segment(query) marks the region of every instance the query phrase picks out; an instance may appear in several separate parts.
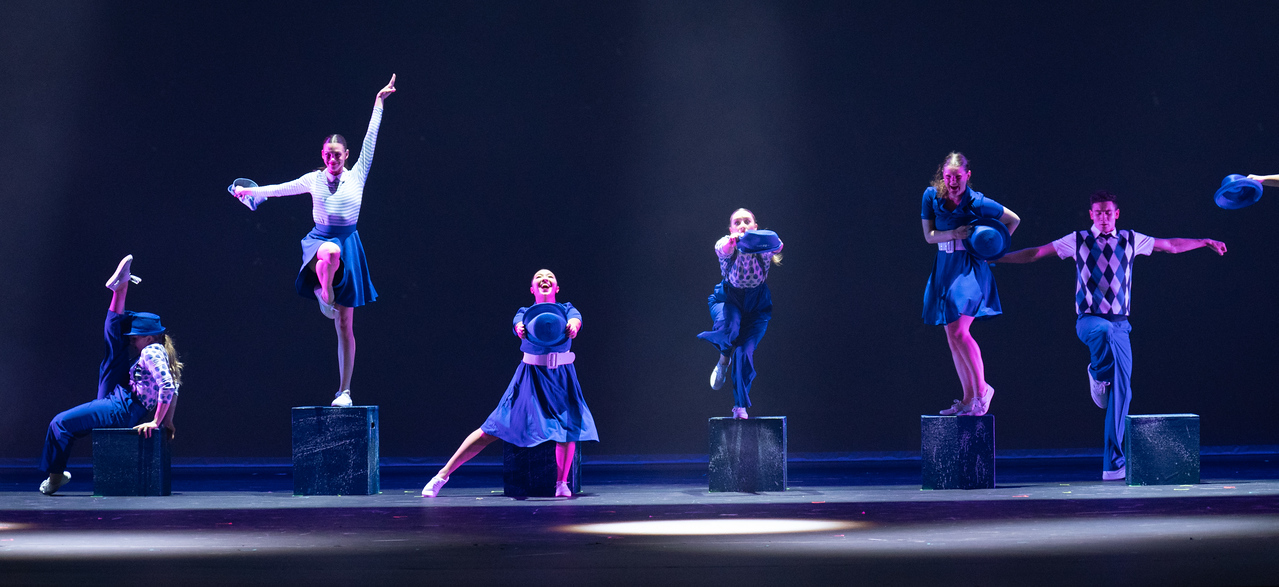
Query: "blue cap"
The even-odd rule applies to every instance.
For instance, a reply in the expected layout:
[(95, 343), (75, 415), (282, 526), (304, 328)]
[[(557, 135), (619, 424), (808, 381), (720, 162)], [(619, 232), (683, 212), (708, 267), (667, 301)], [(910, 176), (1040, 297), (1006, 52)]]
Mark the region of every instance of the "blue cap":
[(540, 346), (550, 347), (563, 343), (566, 338), (567, 316), (563, 307), (556, 303), (547, 302), (533, 305), (526, 310), (522, 319), (525, 329), (526, 339)]
[(989, 218), (979, 218), (968, 224), (974, 229), (969, 237), (963, 240), (964, 247), (974, 256), (980, 259), (990, 261), (1001, 257), (1008, 252), (1011, 244), (1011, 238), (1006, 226), (998, 220)]
[(773, 252), (778, 250), (783, 246), (778, 236), (774, 231), (766, 230), (754, 230), (752, 231), (745, 231), (738, 239), (737, 244), (737, 248), (740, 253), (751, 254), (760, 254)]
[(1221, 208), (1229, 210), (1244, 208), (1257, 202), (1262, 195), (1263, 187), (1260, 181), (1249, 179), (1245, 176), (1237, 174), (1231, 174), (1224, 178), (1221, 186), (1214, 195), (1214, 202)]
[(131, 318), (130, 323), (130, 330), (125, 334), (128, 336), (138, 336), (157, 335), (165, 333), (166, 329), (161, 323), (160, 316), (152, 313), (144, 312), (130, 312), (125, 313)]

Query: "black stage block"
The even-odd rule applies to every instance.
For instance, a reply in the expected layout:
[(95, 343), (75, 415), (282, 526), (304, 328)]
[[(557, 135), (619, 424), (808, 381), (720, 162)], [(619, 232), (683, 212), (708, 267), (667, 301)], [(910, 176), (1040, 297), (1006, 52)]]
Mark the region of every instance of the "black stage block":
[[(532, 447), (520, 447), (503, 441), (503, 469), (504, 495), (510, 497), (554, 497), (557, 469), (555, 450), (557, 443), (553, 441), (547, 441)], [(581, 443), (578, 443), (568, 478), (569, 490), (575, 494), (580, 493), (580, 467)]]
[(340, 408), (315, 406), (292, 408), (292, 446), (294, 495), (377, 495), (380, 491), (378, 406), (356, 406)]
[(1199, 416), (1194, 414), (1156, 414), (1152, 415), (1128, 415), (1125, 423), (1124, 452), (1126, 459), (1126, 481), (1129, 486), (1150, 485), (1172, 485), (1195, 484), (1200, 483), (1200, 425)]
[(148, 439), (130, 428), (101, 428), (93, 430), (93, 487), (95, 496), (167, 496), (171, 494), (171, 461), (170, 442), (166, 431), (162, 429), (154, 431)]
[(713, 492), (742, 492), (785, 491), (787, 484), (787, 434), (785, 417), (767, 417), (739, 419), (718, 417), (708, 419), (709, 435), (709, 490)]
[(922, 489), (936, 490), (959, 489), (987, 489), (995, 487), (995, 447), (994, 416), (921, 416)]

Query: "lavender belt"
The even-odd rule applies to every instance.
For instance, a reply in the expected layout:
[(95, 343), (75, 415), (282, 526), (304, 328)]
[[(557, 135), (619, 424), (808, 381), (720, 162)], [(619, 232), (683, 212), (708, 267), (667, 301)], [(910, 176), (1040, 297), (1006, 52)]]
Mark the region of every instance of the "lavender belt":
[(538, 355), (524, 353), (523, 359), (523, 363), (532, 365), (545, 366), (551, 369), (555, 369), (559, 366), (571, 364), (575, 361), (575, 354), (568, 350), (567, 352), (553, 353)]

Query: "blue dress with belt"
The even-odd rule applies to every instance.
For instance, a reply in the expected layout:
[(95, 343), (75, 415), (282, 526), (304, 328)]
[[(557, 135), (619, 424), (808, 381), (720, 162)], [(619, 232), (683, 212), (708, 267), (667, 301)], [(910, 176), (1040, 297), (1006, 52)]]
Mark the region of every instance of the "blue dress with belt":
[[(940, 247), (936, 254), (934, 265), (925, 290), (922, 317), (926, 324), (943, 325), (958, 320), (961, 315), (983, 319), (1002, 314), (995, 281), (989, 264), (952, 244), (952, 253)], [(952, 230), (980, 218), (1000, 219), (1005, 207), (968, 187), (954, 210), (947, 210), (944, 205), (945, 200), (937, 198), (937, 189), (929, 186), (922, 196), (921, 219), (932, 219), (936, 230)]]

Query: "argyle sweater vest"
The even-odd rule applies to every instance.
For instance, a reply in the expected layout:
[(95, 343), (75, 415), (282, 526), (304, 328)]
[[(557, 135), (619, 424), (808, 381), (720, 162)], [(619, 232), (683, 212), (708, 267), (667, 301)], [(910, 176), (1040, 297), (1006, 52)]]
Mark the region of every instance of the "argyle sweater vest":
[(1135, 255), (1135, 236), (1132, 230), (1118, 230), (1113, 235), (1096, 237), (1090, 229), (1076, 232), (1076, 248), (1074, 257), (1077, 273), (1076, 305), (1078, 314), (1091, 314), (1125, 316), (1129, 314), (1131, 294), (1131, 265)]

